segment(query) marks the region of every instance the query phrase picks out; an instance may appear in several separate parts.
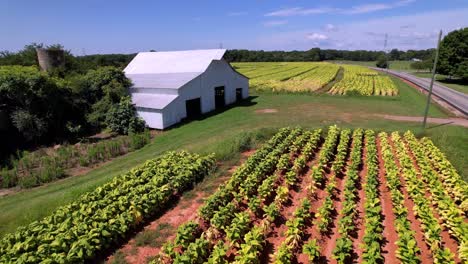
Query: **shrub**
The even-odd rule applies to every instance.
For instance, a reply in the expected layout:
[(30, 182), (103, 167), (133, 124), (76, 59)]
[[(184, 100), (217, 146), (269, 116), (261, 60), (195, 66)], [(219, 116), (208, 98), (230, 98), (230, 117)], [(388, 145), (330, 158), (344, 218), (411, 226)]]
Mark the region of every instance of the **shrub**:
[(17, 185), (18, 181), (18, 179), (16, 175), (16, 170), (12, 169), (13, 170), (9, 170), (8, 168), (2, 168), (0, 171), (0, 179), (1, 187), (6, 188), (12, 187)]
[(150, 130), (146, 130), (142, 133), (138, 134), (134, 133), (130, 133), (130, 148), (133, 150), (140, 149), (151, 141), (151, 135), (149, 131)]
[(122, 98), (120, 102), (116, 105), (112, 107), (107, 116), (107, 124), (110, 129), (115, 133), (128, 135), (126, 134), (142, 132), (145, 127), (145, 123), (141, 118), (137, 117), (136, 110), (131, 101), (130, 97), (127, 96)]

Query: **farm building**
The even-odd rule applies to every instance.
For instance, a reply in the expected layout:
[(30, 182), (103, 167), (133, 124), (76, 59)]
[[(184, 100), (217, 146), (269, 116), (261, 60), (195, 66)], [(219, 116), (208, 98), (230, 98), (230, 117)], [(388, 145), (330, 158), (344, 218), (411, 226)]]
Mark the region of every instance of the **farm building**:
[(185, 118), (191, 118), (241, 100), (248, 97), (249, 93), (248, 78), (234, 70), (223, 58), (226, 50), (222, 49), (206, 50), (175, 51), (165, 52), (142, 52), (137, 54), (124, 70), (126, 76), (132, 81), (133, 85), (130, 89), (132, 100), (136, 107), (139, 116), (143, 118), (150, 128), (163, 129), (179, 122)]

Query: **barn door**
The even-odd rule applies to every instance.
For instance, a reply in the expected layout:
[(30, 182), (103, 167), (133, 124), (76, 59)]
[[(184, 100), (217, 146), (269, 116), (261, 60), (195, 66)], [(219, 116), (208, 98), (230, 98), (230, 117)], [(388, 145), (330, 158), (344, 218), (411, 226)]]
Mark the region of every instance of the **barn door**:
[(187, 118), (190, 119), (196, 118), (200, 116), (201, 114), (201, 102), (200, 98), (194, 98), (196, 99), (186, 100), (186, 108)]
[(221, 87), (215, 87), (215, 105), (216, 109), (221, 108), (225, 106), (225, 87), (223, 86), (219, 86)]
[(236, 101), (239, 102), (243, 99), (242, 94), (242, 88), (236, 88)]

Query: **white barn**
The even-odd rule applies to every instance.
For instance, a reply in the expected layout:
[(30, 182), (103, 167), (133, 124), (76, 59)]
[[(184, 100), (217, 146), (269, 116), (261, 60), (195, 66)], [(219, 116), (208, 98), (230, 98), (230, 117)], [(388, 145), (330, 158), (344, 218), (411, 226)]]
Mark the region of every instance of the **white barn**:
[(165, 52), (139, 52), (124, 70), (126, 76), (132, 81), (133, 85), (130, 89), (132, 101), (136, 108), (139, 116), (143, 118), (150, 128), (163, 129), (179, 122), (186, 117), (191, 118), (249, 97), (249, 85), (248, 78), (234, 70), (223, 58), (226, 50), (222, 49), (206, 50), (175, 51)]

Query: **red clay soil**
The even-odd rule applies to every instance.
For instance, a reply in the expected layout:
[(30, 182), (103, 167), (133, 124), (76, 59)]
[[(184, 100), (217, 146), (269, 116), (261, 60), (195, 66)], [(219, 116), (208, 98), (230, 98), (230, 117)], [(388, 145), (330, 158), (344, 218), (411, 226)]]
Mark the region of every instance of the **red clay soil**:
[(379, 180), (380, 184), (379, 186), (380, 200), (382, 208), (383, 220), (383, 235), (385, 240), (382, 247), (382, 255), (384, 259), (384, 263), (398, 263), (396, 256), (397, 245), (395, 244), (398, 239), (398, 235), (395, 229), (394, 224), (395, 220), (395, 216), (393, 212), (393, 207), (391, 197), (391, 193), (387, 187), (387, 183), (385, 175), (384, 162), (382, 155), (382, 151), (380, 143), (380, 139), (377, 139), (376, 145), (377, 145), (379, 168)]
[(364, 209), (365, 197), (365, 193), (363, 188), (363, 184), (365, 183), (367, 168), (367, 163), (366, 165), (367, 157), (366, 140), (364, 140), (362, 150), (362, 161), (363, 165), (361, 170), (359, 173), (359, 177), (357, 185), (358, 189), (357, 211), (355, 222), (357, 233), (357, 237), (353, 239), (353, 246), (354, 252), (357, 256), (357, 263), (362, 263), (362, 258), (363, 250), (361, 245), (364, 244), (363, 240), (365, 229), (365, 221), (364, 223), (365, 215)]
[(330, 233), (322, 235), (320, 240), (321, 256), (327, 256), (327, 259), (330, 260), (330, 263), (337, 263), (331, 256), (334, 249), (336, 245), (336, 241), (339, 237), (338, 230), (338, 222), (339, 218), (338, 215), (342, 210), (343, 205), (341, 204), (344, 200), (344, 194), (343, 189), (344, 191), (345, 176), (342, 178), (336, 177), (338, 192), (337, 190), (338, 196), (338, 200), (334, 200), (334, 207), (337, 214), (334, 218), (334, 220), (331, 226)]
[[(156, 230), (162, 224), (170, 224), (167, 236), (162, 237), (163, 241), (158, 241), (163, 243), (166, 241), (172, 240), (175, 238), (177, 227), (186, 222), (197, 218), (197, 210), (203, 203), (203, 199), (211, 195), (213, 193), (206, 191), (197, 191), (194, 197), (182, 197), (176, 206), (172, 208), (163, 215), (146, 226), (144, 228), (140, 233), (149, 230)], [(162, 247), (142, 246), (136, 246), (135, 236), (119, 249), (124, 253), (126, 261), (131, 264), (133, 263), (138, 264), (147, 262), (147, 258), (156, 256), (160, 251)], [(229, 178), (230, 174), (238, 167), (238, 165), (230, 167), (228, 175), (219, 178), (214, 181), (213, 185), (218, 186)], [(242, 157), (239, 164), (241, 164), (251, 155), (256, 151), (254, 150), (250, 150), (242, 153)], [(113, 255), (107, 258), (106, 262), (111, 263), (113, 259)]]
[[(447, 248), (454, 254), (456, 263), (461, 263), (461, 260), (459, 258), (457, 253), (458, 245), (457, 241), (450, 235), (448, 231), (445, 227), (441, 225), (442, 229), (441, 236), (443, 242), (443, 246)], [(419, 179), (423, 180), (422, 177), (420, 168), (418, 164), (414, 155), (410, 149), (408, 144), (406, 140), (404, 140), (406, 148), (406, 150), (412, 161), (413, 165), (417, 171), (417, 175)], [(437, 219), (439, 223), (443, 222), (441, 219), (436, 207), (431, 203), (430, 203), (434, 217)], [(425, 198), (429, 201), (431, 201), (431, 195), (429, 191), (428, 191), (426, 192), (425, 193)]]
[[(413, 211), (414, 206), (414, 202), (410, 198), (408, 193), (406, 189), (406, 182), (400, 172), (400, 180), (402, 184), (401, 192), (404, 196), (404, 204), (408, 211), (408, 219), (411, 223), (411, 229), (415, 231), (415, 237), (418, 247), (421, 251), (421, 263), (433, 263), (433, 259), (432, 254), (429, 248), (427, 247), (421, 227), (421, 223), (418, 219), (417, 220)], [(393, 153), (397, 167), (401, 169), (400, 161), (397, 157), (396, 150), (393, 142), (389, 135), (388, 141)]]
[[(343, 177), (336, 177), (338, 192), (337, 190), (338, 196), (338, 200), (334, 200), (334, 206), (336, 214), (337, 214), (331, 226), (332, 227), (330, 233), (325, 235), (322, 235), (320, 249), (321, 247), (321, 255), (327, 257), (328, 263), (337, 263), (337, 261), (332, 258), (334, 248), (336, 247), (336, 242), (339, 237), (338, 228), (338, 222), (341, 217), (340, 213), (342, 210), (344, 198), (344, 185), (346, 180), (347, 171), (343, 172)], [(349, 156), (354, 146), (352, 141), (348, 149), (348, 159), (346, 163), (347, 168), (350, 164)]]
[[(314, 221), (314, 216), (318, 208), (322, 205), (325, 198), (328, 195), (324, 189), (316, 188), (313, 199), (309, 199), (311, 203), (312, 216), (313, 216), (310, 222)], [(311, 224), (304, 230), (304, 235), (303, 244), (308, 242), (306, 241), (313, 239), (320, 239), (320, 234), (316, 228)], [(309, 263), (308, 256), (302, 253), (302, 249), (301, 247), (295, 255), (297, 263)], [(321, 149), (316, 152), (314, 158), (311, 162), (309, 168), (317, 164), (320, 156)], [(310, 183), (312, 170), (309, 170), (308, 174), (305, 176)], [(328, 180), (329, 174), (327, 174), (323, 177)]]
[[(324, 190), (320, 189), (316, 189), (315, 193), (315, 197), (311, 202), (311, 207), (314, 214), (316, 213), (318, 208), (322, 205), (325, 198), (328, 194)], [(304, 245), (308, 241), (312, 239), (318, 239), (320, 238), (320, 234), (316, 228), (311, 224), (305, 229), (304, 234)], [(296, 255), (297, 262), (303, 264), (309, 263), (309, 260), (307, 255), (302, 253), (302, 249), (300, 249), (298, 253)], [(305, 177), (310, 177), (310, 175), (309, 175)], [(311, 223), (313, 220), (312, 218)]]
[(279, 226), (274, 225), (268, 236), (266, 240), (266, 244), (264, 254), (269, 257), (264, 259), (268, 259), (269, 263), (273, 262), (273, 255), (277, 250), (281, 244), (285, 239), (285, 232), (288, 230), (285, 224), (287, 220), (291, 219), (295, 210), (300, 206), (302, 200), (307, 197), (307, 188), (310, 184), (311, 180), (309, 176), (310, 167), (313, 162), (309, 162), (308, 164), (306, 173), (301, 174), (298, 182), (295, 187), (291, 188), (289, 193), (290, 197), (290, 202), (283, 206), (280, 217), (284, 219)]
[[(338, 237), (337, 228), (338, 218), (338, 214), (342, 209), (342, 201), (344, 200), (343, 193), (345, 180), (344, 179), (346, 172), (344, 172), (342, 177), (335, 177), (337, 190), (334, 191), (337, 195), (336, 200), (334, 198), (333, 202), (335, 210), (332, 214), (333, 221), (330, 225), (330, 229), (328, 233), (323, 234), (319, 231), (317, 226), (313, 225), (306, 230), (306, 235), (310, 238), (307, 240), (316, 239), (320, 248), (321, 259), (317, 260), (321, 263), (337, 263), (332, 257), (332, 252), (336, 245), (336, 241)], [(321, 207), (325, 198), (329, 195), (326, 191), (322, 189), (317, 189), (317, 196), (316, 201), (312, 204), (312, 208), (316, 210)], [(305, 254), (299, 254), (297, 258), (298, 263), (309, 263), (308, 258)], [(331, 176), (332, 172), (326, 172), (324, 178), (328, 180)], [(348, 156), (351, 148), (348, 148)], [(349, 159), (346, 163), (349, 164)]]

